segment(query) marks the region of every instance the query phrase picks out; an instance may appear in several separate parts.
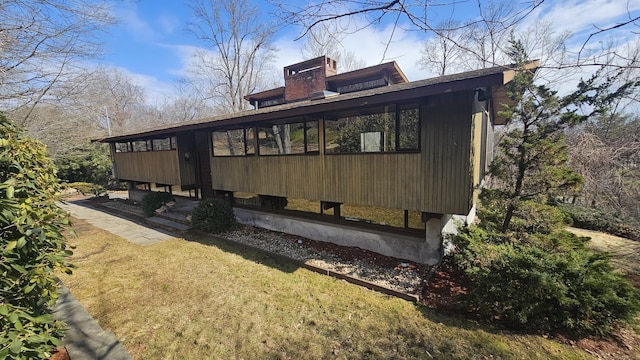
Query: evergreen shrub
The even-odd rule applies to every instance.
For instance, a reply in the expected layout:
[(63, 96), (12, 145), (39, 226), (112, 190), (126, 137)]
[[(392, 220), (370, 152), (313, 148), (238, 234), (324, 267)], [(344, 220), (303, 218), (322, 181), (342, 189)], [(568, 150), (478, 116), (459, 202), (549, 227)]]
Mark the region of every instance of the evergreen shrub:
[(175, 201), (175, 199), (170, 193), (166, 192), (151, 192), (143, 196), (141, 206), (145, 216), (149, 217), (154, 215), (156, 210), (161, 207), (168, 202)]
[(512, 328), (543, 333), (554, 332), (580, 336), (588, 334), (609, 335), (624, 321), (632, 319), (640, 310), (640, 294), (631, 284), (612, 268), (606, 254), (590, 252), (584, 245), (586, 239), (561, 231), (522, 240), (505, 241), (505, 236), (497, 236), (478, 227), (472, 227), (460, 233), (453, 241), (458, 248), (453, 261), (469, 280), (472, 285), (468, 293), (461, 298), (462, 304), (484, 318), (492, 320), (497, 319)]
[(61, 345), (62, 323), (55, 321), (50, 311), (58, 297), (58, 284), (54, 275), (55, 270), (70, 274), (72, 266), (68, 260), (70, 254), (63, 232), (69, 223), (67, 213), (55, 204), (55, 196), (59, 189), (55, 168), (48, 156), (44, 145), (27, 136), (0, 113), (0, 230), (1, 237), (0, 244), (0, 359), (48, 359), (53, 349)]
[(231, 205), (230, 204), (219, 199), (205, 199), (192, 211), (192, 224), (195, 229), (211, 233), (219, 233), (231, 230), (238, 225)]

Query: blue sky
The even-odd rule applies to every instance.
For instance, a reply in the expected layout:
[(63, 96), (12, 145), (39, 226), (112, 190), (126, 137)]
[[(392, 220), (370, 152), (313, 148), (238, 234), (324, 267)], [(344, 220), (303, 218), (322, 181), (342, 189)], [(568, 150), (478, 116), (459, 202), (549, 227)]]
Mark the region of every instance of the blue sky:
[[(159, 101), (163, 95), (172, 91), (174, 81), (184, 73), (191, 54), (198, 48), (205, 46), (185, 30), (191, 15), (191, 9), (181, 0), (138, 0), (114, 2), (114, 15), (119, 21), (104, 38), (106, 48), (102, 61), (107, 65), (116, 67), (128, 75), (139, 85), (145, 88), (150, 102)], [(595, 31), (594, 25), (605, 27), (628, 18), (630, 10), (632, 17), (640, 14), (640, 1), (614, 0), (546, 0), (538, 10), (527, 18), (527, 23), (532, 23), (540, 19), (551, 22), (556, 32), (569, 31), (574, 33), (571, 44), (579, 47), (589, 33)], [(350, 35), (342, 41), (345, 48), (357, 50), (359, 57), (369, 65), (374, 65), (384, 61), (396, 60), (410, 80), (419, 80), (433, 75), (417, 66), (422, 44), (429, 35), (418, 31), (409, 32), (397, 31), (385, 57), (385, 39), (389, 38), (392, 26), (382, 23)], [(275, 69), (303, 60), (300, 51), (301, 41), (292, 41), (299, 33), (299, 28), (285, 27), (278, 32), (275, 43), (278, 53)], [(463, 1), (455, 6), (454, 16), (467, 19), (477, 15), (477, 0)], [(267, 21), (273, 9), (266, 1), (258, 0), (258, 4)], [(452, 7), (443, 7), (438, 15), (445, 18), (451, 15)], [(594, 39), (598, 41), (621, 37), (614, 34)], [(628, 37), (631, 28), (626, 28), (621, 34)], [(636, 33), (639, 27), (633, 27)]]

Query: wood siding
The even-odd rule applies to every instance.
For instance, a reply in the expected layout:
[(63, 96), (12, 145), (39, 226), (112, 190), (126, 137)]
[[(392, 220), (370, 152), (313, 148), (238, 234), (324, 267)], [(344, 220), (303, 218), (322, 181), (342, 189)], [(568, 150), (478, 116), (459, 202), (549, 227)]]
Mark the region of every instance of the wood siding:
[(177, 135), (177, 152), (178, 150), (177, 158), (179, 163), (180, 179), (180, 185), (188, 187), (191, 186), (195, 186), (196, 182), (196, 165), (197, 161), (196, 154), (196, 150), (194, 144), (194, 137), (193, 133), (182, 133)]
[(215, 157), (211, 159), (213, 189), (353, 204), (360, 204), (447, 214), (467, 214), (472, 206), (473, 178), (471, 162), (473, 90), (430, 97), (427, 105), (422, 106), (421, 143), (421, 153), (324, 154), (308, 155), (225, 157)]
[(419, 209), (420, 179), (419, 169), (421, 157), (420, 153), (408, 154), (389, 153), (391, 154), (376, 154), (288, 156), (213, 157), (211, 162), (213, 188), (217, 189), (314, 200), (330, 201), (344, 203), (382, 206), (405, 209)]
[(179, 176), (180, 174), (178, 163), (178, 150), (171, 150), (168, 151), (130, 152), (118, 153), (114, 153), (114, 158), (117, 169), (118, 178), (122, 180), (155, 183), (171, 185), (181, 185)]
[(464, 91), (439, 95), (429, 98), (427, 105), (423, 107), (422, 138), (422, 152), (423, 158), (421, 175), (423, 187), (421, 207), (420, 211), (447, 214), (468, 214), (472, 204), (472, 176), (470, 167), (472, 107), (474, 91)]
[[(410, 153), (325, 154), (322, 148), (320, 154), (308, 155), (213, 157), (209, 156), (211, 184), (205, 190), (234, 191), (340, 203), (369, 205), (444, 214), (468, 214), (474, 202), (474, 185), (479, 184), (480, 146), (481, 114), (474, 115), (474, 90), (428, 96), (421, 106), (421, 152)], [(178, 151), (114, 153), (119, 179), (185, 186), (199, 182), (194, 168), (197, 158), (208, 153), (209, 139), (205, 132), (178, 134)], [(186, 162), (185, 152), (190, 152), (191, 160)], [(321, 130), (320, 141), (324, 137)], [(199, 174), (205, 178), (209, 174)]]

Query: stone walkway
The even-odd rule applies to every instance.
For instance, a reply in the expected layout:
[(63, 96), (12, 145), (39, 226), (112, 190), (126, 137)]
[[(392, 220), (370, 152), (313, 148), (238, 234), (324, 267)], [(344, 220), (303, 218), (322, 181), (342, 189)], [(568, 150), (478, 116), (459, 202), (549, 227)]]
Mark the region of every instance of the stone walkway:
[[(63, 344), (67, 349), (72, 360), (131, 360), (130, 356), (114, 334), (109, 330), (103, 330), (100, 326), (64, 285), (61, 285), (59, 298), (53, 310), (55, 318), (63, 321), (68, 325), (68, 329), (63, 340)], [(123, 218), (90, 208), (84, 199), (62, 203), (58, 203), (60, 207), (71, 213), (73, 217), (84, 220), (96, 227), (103, 229), (123, 238), (132, 243), (144, 246), (155, 244), (176, 237), (176, 235), (153, 229)]]
[(70, 292), (68, 288), (61, 284), (59, 297), (53, 312), (55, 318), (63, 321), (67, 324), (67, 329), (63, 343), (67, 350), (69, 355), (72, 360), (130, 360), (132, 359), (127, 351), (121, 344), (113, 332), (109, 330), (103, 330), (100, 326)]
[(155, 244), (165, 240), (171, 239), (176, 237), (176, 235), (150, 228), (123, 218), (101, 211), (93, 209), (87, 206), (83, 205), (84, 200), (77, 200), (79, 201), (68, 202), (60, 204), (62, 208), (70, 212), (73, 217), (84, 220), (92, 225), (110, 232), (113, 234), (121, 237), (132, 243), (145, 246)]

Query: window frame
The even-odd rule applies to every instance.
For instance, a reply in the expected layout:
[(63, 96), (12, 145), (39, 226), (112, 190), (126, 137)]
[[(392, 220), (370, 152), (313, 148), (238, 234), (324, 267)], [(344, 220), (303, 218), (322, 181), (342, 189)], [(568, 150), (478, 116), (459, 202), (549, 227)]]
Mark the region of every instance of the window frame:
[[(327, 152), (327, 122), (338, 121), (342, 118), (346, 118), (355, 115), (340, 115), (348, 113), (362, 111), (362, 108), (354, 108), (344, 109), (332, 112), (325, 113), (323, 130), (324, 134), (323, 138), (324, 142), (323, 146), (325, 155), (349, 155), (372, 154), (412, 153), (420, 153), (422, 150), (421, 132), (422, 134), (423, 101), (417, 101), (403, 102), (382, 104), (371, 107), (372, 108), (382, 107), (389, 108), (394, 107), (394, 150), (385, 151), (349, 152)], [(400, 145), (401, 113), (403, 109), (412, 108), (418, 109), (417, 138), (417, 149), (401, 148)]]

